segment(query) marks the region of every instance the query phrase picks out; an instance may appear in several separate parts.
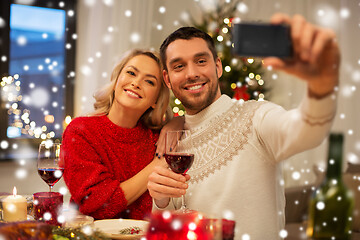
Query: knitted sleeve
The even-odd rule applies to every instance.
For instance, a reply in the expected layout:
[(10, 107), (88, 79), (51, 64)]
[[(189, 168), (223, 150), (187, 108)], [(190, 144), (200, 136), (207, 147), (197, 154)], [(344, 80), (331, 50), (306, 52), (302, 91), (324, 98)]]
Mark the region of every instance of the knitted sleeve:
[(302, 151), (316, 147), (325, 139), (331, 127), (336, 110), (336, 100), (335, 96), (329, 96), (321, 100), (311, 99), (306, 95), (303, 99), (299, 107), (288, 111), (286, 111), (281, 107), (272, 103), (264, 104), (256, 113), (254, 119), (254, 125), (257, 131), (260, 140), (264, 145), (269, 153), (268, 157), (272, 156), (274, 161), (278, 161), (286, 159), (291, 156)]
[(72, 198), (79, 207), (80, 212), (87, 215), (90, 215), (97, 219), (112, 218), (127, 208), (127, 201), (120, 186), (120, 182), (111, 178), (112, 176), (108, 169), (102, 164), (102, 155), (101, 150), (97, 149), (97, 145), (102, 142), (101, 139), (94, 139), (93, 135), (86, 128), (83, 124), (78, 122), (74, 119), (66, 129), (63, 135), (62, 149), (65, 165), (64, 180), (72, 196)]

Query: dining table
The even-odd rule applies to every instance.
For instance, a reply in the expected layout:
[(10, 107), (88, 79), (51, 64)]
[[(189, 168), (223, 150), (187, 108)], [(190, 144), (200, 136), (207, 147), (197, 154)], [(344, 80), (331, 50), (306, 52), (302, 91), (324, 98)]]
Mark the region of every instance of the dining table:
[[(286, 224), (285, 229), (287, 233), (285, 240), (308, 240), (306, 233), (306, 221), (301, 223), (290, 223)], [(19, 223), (17, 227), (24, 228), (28, 227), (33, 228), (36, 226), (37, 231), (49, 231), (49, 228), (41, 222), (37, 221), (33, 218), (33, 203), (29, 198), (28, 205), (28, 211), (29, 217), (28, 224), (26, 224), (26, 221), (17, 222)], [(0, 237), (3, 230), (7, 224), (15, 226), (17, 225), (13, 223), (7, 223), (2, 220), (2, 214), (0, 211)], [(353, 231), (351, 236), (351, 240), (360, 240), (360, 231)], [(87, 217), (80, 214), (78, 215), (82, 217), (76, 220), (82, 219), (81, 221), (85, 219), (91, 219), (93, 220), (89, 223), (95, 231), (94, 225), (91, 225), (94, 221), (91, 217)], [(64, 223), (63, 225), (64, 229), (70, 227), (80, 227), (78, 226), (73, 226)], [(0, 192), (0, 198), (4, 198), (6, 196), (10, 193), (5, 193)], [(111, 238), (106, 238), (110, 236), (105, 234), (103, 239), (113, 239)], [(0, 202), (0, 209), (2, 212), (2, 207)], [(60, 226), (58, 231), (62, 232)], [(120, 239), (118, 238), (112, 238), (115, 239)], [(100, 236), (102, 236), (100, 232)], [(103, 238), (98, 238), (101, 239)]]

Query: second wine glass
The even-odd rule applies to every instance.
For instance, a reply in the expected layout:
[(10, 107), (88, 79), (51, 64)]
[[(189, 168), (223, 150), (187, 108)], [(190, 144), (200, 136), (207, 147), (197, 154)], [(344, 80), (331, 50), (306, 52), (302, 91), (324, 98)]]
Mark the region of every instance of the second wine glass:
[(63, 174), (64, 168), (63, 163), (60, 162), (60, 153), (61, 143), (43, 142), (39, 145), (39, 150), (37, 163), (38, 173), (43, 180), (49, 185), (50, 192), (52, 191), (52, 187), (60, 180)]
[[(185, 175), (193, 163), (194, 159), (194, 154), (190, 151), (193, 149), (191, 132), (188, 130), (180, 130), (178, 131), (170, 131), (166, 133), (165, 152), (165, 158), (170, 168), (173, 172)], [(185, 197), (186, 196), (182, 195), (182, 204), (180, 210), (182, 212), (186, 212), (190, 210), (186, 206), (185, 201)]]

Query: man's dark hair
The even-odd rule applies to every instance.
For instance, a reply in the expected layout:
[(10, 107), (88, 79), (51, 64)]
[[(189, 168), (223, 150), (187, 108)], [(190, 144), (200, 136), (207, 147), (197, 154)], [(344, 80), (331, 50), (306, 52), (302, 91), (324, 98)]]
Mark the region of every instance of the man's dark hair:
[(189, 39), (197, 38), (201, 38), (205, 40), (213, 56), (215, 62), (217, 58), (217, 54), (214, 42), (212, 38), (205, 32), (196, 28), (192, 27), (182, 27), (170, 34), (163, 42), (160, 48), (160, 56), (164, 69), (167, 70), (166, 61), (166, 51), (169, 44), (178, 39), (191, 40)]

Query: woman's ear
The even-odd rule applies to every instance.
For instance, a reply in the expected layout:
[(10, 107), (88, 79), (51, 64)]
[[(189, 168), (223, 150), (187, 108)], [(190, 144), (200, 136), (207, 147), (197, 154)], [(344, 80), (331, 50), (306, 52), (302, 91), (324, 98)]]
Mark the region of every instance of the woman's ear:
[(163, 78), (166, 85), (169, 89), (171, 89), (171, 85), (169, 80), (169, 76), (167, 70), (163, 70)]
[(154, 103), (154, 104), (150, 106), (151, 108), (155, 109), (157, 104), (157, 102)]

